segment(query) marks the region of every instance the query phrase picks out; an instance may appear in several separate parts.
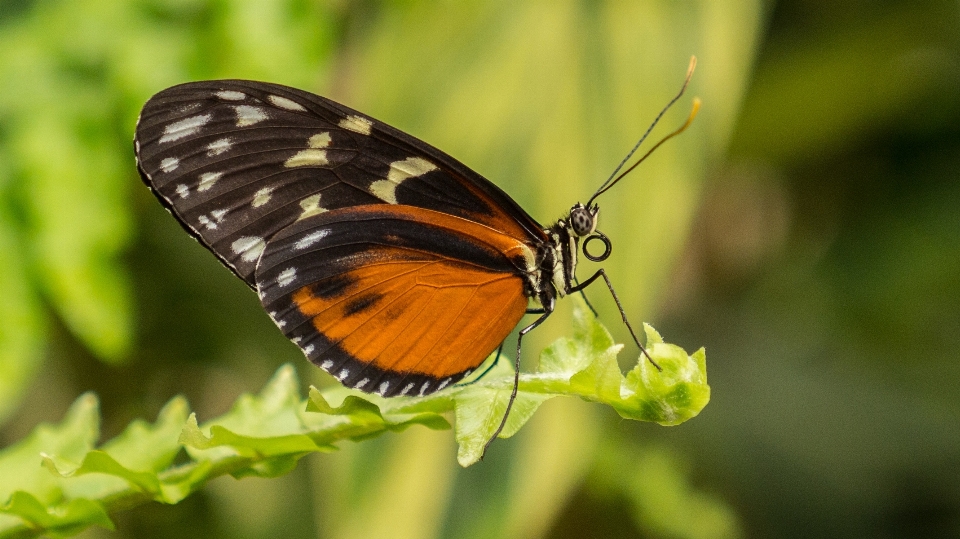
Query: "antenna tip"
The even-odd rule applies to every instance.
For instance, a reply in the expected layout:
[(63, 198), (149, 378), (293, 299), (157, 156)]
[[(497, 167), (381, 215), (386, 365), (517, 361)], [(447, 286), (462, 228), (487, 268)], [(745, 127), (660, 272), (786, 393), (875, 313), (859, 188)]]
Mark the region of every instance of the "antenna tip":
[(688, 75), (687, 73), (688, 78), (692, 75), (696, 67), (697, 63), (697, 58), (694, 54), (690, 59), (688, 70)]

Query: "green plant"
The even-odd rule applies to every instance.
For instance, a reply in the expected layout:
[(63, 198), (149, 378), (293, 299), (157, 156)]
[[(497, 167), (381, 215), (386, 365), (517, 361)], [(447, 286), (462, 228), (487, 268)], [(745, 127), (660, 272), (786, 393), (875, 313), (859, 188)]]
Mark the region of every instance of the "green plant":
[[(242, 395), (227, 414), (200, 425), (183, 397), (175, 397), (162, 409), (155, 423), (133, 422), (121, 435), (97, 447), (99, 425), (98, 400), (92, 393), (80, 396), (60, 424), (38, 426), (26, 439), (0, 452), (0, 537), (70, 536), (93, 524), (111, 528), (110, 513), (152, 501), (175, 504), (216, 477), (223, 475), (273, 477), (289, 472), (308, 453), (333, 451), (344, 440), (359, 441), (419, 424), (432, 429), (448, 429), (452, 414), (460, 464), (467, 467), (480, 459), (484, 444), (498, 426), (512, 387), (513, 371), (508, 361), (502, 361), (479, 381), (426, 397), (383, 399), (337, 388), (321, 392), (311, 386), (307, 400), (302, 399), (293, 366), (284, 365), (258, 395)], [(663, 369), (661, 373), (642, 358), (624, 377), (615, 358), (624, 345), (615, 344), (607, 330), (581, 306), (575, 312), (574, 337), (560, 339), (541, 353), (538, 371), (522, 375), (516, 403), (501, 437), (513, 436), (544, 401), (557, 396), (574, 396), (612, 406), (622, 417), (674, 426), (698, 414), (709, 400), (704, 350), (689, 355), (677, 346), (665, 343), (653, 328), (645, 325), (648, 351)]]

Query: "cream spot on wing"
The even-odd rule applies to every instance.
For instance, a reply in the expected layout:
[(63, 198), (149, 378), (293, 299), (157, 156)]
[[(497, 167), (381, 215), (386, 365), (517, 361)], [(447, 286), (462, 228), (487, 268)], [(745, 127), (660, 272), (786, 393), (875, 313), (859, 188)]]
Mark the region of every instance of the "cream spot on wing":
[(403, 389), (400, 394), (402, 396), (406, 395), (413, 388), (415, 384), (413, 383), (408, 383)]
[(311, 136), (308, 140), (308, 149), (300, 151), (285, 161), (284, 166), (288, 168), (303, 166), (323, 166), (328, 164), (326, 151), (322, 149), (330, 145), (332, 139), (329, 132), (323, 132)]
[(171, 142), (177, 140), (195, 133), (212, 118), (212, 114), (205, 114), (192, 117), (170, 124), (165, 127), (163, 136), (159, 139), (159, 143)]
[(369, 189), (372, 194), (379, 199), (392, 204), (397, 204), (396, 191), (397, 184), (393, 183), (388, 180), (377, 180), (370, 185)]
[(370, 135), (371, 133), (372, 121), (356, 115), (351, 115), (344, 118), (338, 123), (339, 127), (364, 135)]
[(212, 157), (213, 156), (219, 155), (227, 151), (232, 145), (232, 141), (228, 138), (222, 138), (210, 143), (207, 147), (208, 150), (207, 155)]
[(222, 222), (224, 217), (228, 212), (228, 210), (220, 209), (211, 211), (211, 215), (217, 223)]
[(253, 262), (257, 260), (263, 252), (266, 244), (263, 238), (257, 237), (241, 237), (233, 242), (231, 245), (232, 250), (241, 257), (244, 262)]
[(389, 388), (390, 384), (389, 382), (384, 382), (382, 383), (381, 383), (378, 389), (377, 393), (382, 396), (386, 393)]
[(169, 157), (162, 160), (160, 164), (161, 172), (168, 173), (176, 169), (179, 165), (179, 159), (173, 157)]
[[(314, 345), (310, 344), (312, 345), (308, 345), (302, 349), (307, 355), (311, 354), (314, 350)], [(329, 364), (328, 366), (324, 367), (325, 368), (329, 368)], [(325, 364), (328, 362), (324, 362)], [(332, 366), (332, 361), (331, 364)]]
[(437, 169), (437, 166), (423, 158), (417, 157), (413, 157), (391, 163), (387, 179), (393, 182), (399, 183), (411, 177), (417, 177), (433, 170)]
[(343, 369), (334, 377), (341, 381), (345, 379), (349, 376), (349, 372), (347, 369)]
[[(321, 363), (320, 367), (326, 370), (328, 370), (335, 364), (330, 360), (326, 360)], [(312, 345), (311, 345), (307, 347), (310, 348), (312, 353)]]
[(328, 211), (328, 210), (320, 206), (320, 202), (321, 194), (316, 194), (305, 198), (300, 203), (300, 207), (304, 210), (298, 219), (300, 220)]
[(396, 192), (397, 187), (404, 181), (412, 177), (417, 177), (433, 170), (438, 169), (436, 165), (422, 158), (416, 157), (412, 157), (404, 160), (398, 161), (391, 163), (387, 178), (375, 181), (370, 186), (371, 193), (378, 198), (386, 202), (393, 204), (397, 204)]
[(300, 151), (285, 161), (284, 166), (288, 168), (306, 166), (322, 166), (328, 164), (326, 150), (318, 149), (307, 149)]
[(294, 249), (299, 250), (305, 249), (313, 245), (330, 233), (330, 229), (321, 229), (305, 236), (294, 244)]
[(277, 284), (282, 287), (284, 287), (292, 283), (296, 278), (296, 269), (292, 267), (284, 270), (278, 275), (277, 280)]
[(204, 191), (208, 190), (213, 187), (216, 182), (224, 174), (221, 172), (214, 173), (204, 173), (199, 176), (200, 181), (198, 187), (198, 191)]
[(308, 146), (311, 148), (324, 148), (330, 145), (332, 139), (329, 132), (321, 132), (323, 133), (316, 134), (312, 136), (308, 139)]
[(354, 387), (358, 389), (363, 387), (364, 386), (368, 383), (369, 383), (369, 378), (364, 378), (355, 385)]
[(246, 98), (246, 94), (238, 91), (226, 90), (216, 92), (216, 96), (221, 99), (231, 101), (237, 101), (242, 100)]
[(307, 110), (298, 103), (290, 99), (279, 96), (273, 95), (269, 95), (267, 99), (273, 104), (281, 108), (293, 111), (301, 111), (305, 112)]
[(264, 205), (268, 203), (272, 197), (273, 187), (266, 187), (259, 190), (255, 193), (251, 203), (252, 207), (256, 208)]
[(430, 386), (430, 382), (424, 382), (424, 383), (420, 390), (419, 395), (423, 396)]
[(268, 117), (265, 111), (258, 107), (244, 105), (234, 107), (237, 115), (237, 127), (243, 127), (250, 126), (267, 119)]
[(449, 378), (441, 382), (437, 389), (437, 391), (439, 391), (446, 387), (449, 384), (450, 380)]
[(176, 188), (176, 193), (182, 198), (187, 198), (189, 194), (189, 190), (187, 186), (183, 184), (179, 184)]
[(302, 340), (300, 336), (296, 336), (291, 339), (295, 344), (297, 344)]

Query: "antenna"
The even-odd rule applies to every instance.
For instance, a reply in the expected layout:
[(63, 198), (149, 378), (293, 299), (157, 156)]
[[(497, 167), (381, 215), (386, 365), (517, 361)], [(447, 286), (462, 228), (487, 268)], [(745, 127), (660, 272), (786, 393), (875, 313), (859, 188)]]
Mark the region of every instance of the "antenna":
[(657, 148), (667, 140), (683, 132), (692, 122), (698, 113), (701, 102), (699, 98), (694, 98), (692, 110), (685, 123), (678, 129), (662, 139), (632, 166), (618, 176), (616, 175), (635, 153), (663, 116), (680, 98), (684, 93), (693, 75), (697, 62), (696, 56), (691, 56), (687, 73), (682, 86), (677, 94), (659, 113), (636, 144), (608, 178), (598, 189), (596, 193), (590, 198), (586, 206), (590, 207), (593, 201), (601, 194), (608, 190), (644, 160)]

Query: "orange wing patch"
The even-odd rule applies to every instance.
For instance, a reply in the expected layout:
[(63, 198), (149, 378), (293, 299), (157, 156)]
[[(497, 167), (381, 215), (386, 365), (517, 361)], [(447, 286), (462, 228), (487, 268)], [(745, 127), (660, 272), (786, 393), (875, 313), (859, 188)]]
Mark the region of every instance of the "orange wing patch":
[(490, 272), (448, 260), (437, 259), (432, 261), (386, 262), (364, 266), (350, 272), (352, 284), (340, 294), (328, 299), (314, 294), (312, 286), (305, 286), (293, 294), (292, 298), (300, 313), (311, 320), (313, 327), (329, 341), (357, 360), (385, 371), (425, 375), (437, 379), (447, 378), (475, 368), (497, 347), (524, 315), (527, 304), (521, 279), (514, 275)]

